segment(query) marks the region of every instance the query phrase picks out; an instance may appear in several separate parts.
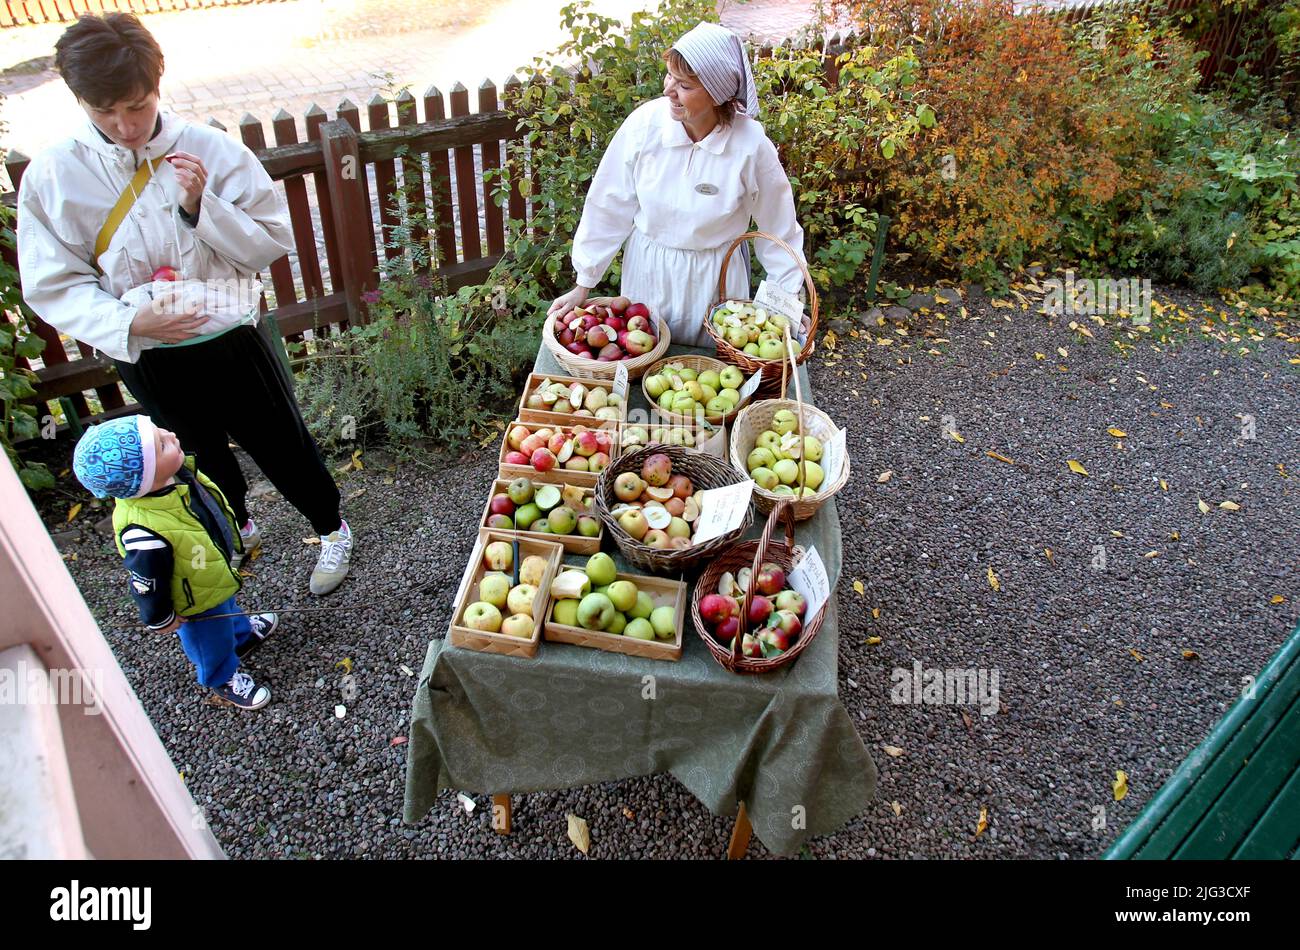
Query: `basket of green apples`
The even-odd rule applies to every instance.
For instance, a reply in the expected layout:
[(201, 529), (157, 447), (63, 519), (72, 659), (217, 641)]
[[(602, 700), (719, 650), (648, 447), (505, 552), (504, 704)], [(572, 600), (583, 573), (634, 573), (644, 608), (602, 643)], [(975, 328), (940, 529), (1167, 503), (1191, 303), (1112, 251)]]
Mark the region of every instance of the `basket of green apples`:
[(712, 425), (721, 425), (733, 418), (742, 406), (740, 391), (745, 379), (738, 368), (709, 357), (695, 356), (677, 356), (657, 362), (648, 369), (641, 382), (647, 402), (656, 414), (672, 422), (692, 423), (701, 416)]
[[(705, 330), (715, 342), (718, 358), (739, 368), (746, 379), (761, 369), (763, 374), (757, 395), (766, 398), (784, 398), (786, 382), (784, 377), (785, 349), (783, 335), (787, 328), (804, 343), (796, 358), (796, 366), (801, 364), (813, 353), (819, 307), (818, 298), (809, 273), (800, 256), (780, 238), (756, 231), (743, 234), (732, 242), (723, 259), (719, 281), (718, 303), (704, 318)], [(787, 317), (755, 304), (752, 300), (729, 298), (726, 292), (727, 267), (733, 252), (747, 239), (762, 238), (773, 242), (785, 249), (798, 264), (803, 275), (810, 308), (798, 327), (790, 327)]]

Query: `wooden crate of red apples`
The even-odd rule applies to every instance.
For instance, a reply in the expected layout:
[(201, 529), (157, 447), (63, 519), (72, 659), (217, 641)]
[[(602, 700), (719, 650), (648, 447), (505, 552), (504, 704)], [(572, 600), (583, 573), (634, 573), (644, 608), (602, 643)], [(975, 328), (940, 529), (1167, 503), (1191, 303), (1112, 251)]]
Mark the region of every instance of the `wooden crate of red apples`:
[[(768, 562), (762, 564), (756, 575), (747, 566), (734, 575), (729, 572), (722, 575), (716, 592), (703, 596), (699, 605), (699, 614), (717, 641), (730, 649), (734, 648), (734, 638), (743, 632), (741, 652), (746, 657), (772, 657), (792, 649), (801, 634), (807, 606), (804, 596), (788, 585), (786, 573), (779, 565)], [(749, 605), (748, 622), (743, 622), (742, 616), (745, 593), (752, 586), (753, 590)]]
[(555, 322), (556, 341), (573, 355), (602, 362), (611, 362), (643, 356), (651, 352), (658, 343), (656, 323), (646, 305), (622, 296), (611, 298), (607, 304), (596, 302), (577, 308), (566, 318)]

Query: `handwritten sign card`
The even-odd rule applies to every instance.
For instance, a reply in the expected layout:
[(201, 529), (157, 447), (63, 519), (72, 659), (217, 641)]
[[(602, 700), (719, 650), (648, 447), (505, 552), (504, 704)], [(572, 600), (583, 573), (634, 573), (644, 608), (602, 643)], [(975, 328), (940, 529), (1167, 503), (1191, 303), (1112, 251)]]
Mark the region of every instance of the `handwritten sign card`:
[(721, 488), (704, 490), (701, 494), (701, 508), (693, 540), (697, 544), (719, 537), (739, 527), (748, 509), (755, 484), (752, 480), (747, 480)]
[(803, 558), (787, 576), (787, 580), (790, 586), (804, 597), (807, 607), (804, 615), (805, 621), (810, 621), (829, 599), (830, 589), (828, 577), (822, 560), (814, 547), (810, 547)]

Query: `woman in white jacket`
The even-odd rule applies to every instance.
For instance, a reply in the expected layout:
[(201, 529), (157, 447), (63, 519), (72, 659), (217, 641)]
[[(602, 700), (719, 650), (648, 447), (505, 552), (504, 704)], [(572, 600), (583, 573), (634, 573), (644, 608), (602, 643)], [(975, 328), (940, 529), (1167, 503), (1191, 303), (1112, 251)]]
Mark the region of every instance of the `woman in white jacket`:
[[(588, 191), (571, 252), (577, 286), (553, 302), (548, 312), (564, 315), (587, 300), (621, 246), (624, 250), (620, 294), (646, 304), (654, 315), (667, 320), (674, 344), (705, 345), (710, 341), (702, 324), (716, 296), (722, 260), (729, 244), (755, 221), (759, 229), (777, 236), (802, 255), (803, 231), (798, 223), (791, 187), (775, 148), (757, 120), (759, 107), (746, 52), (736, 34), (716, 24), (702, 22), (678, 40), (666, 55), (665, 95), (636, 108), (614, 135)], [(795, 295), (803, 289), (800, 267), (778, 245), (763, 241), (754, 243), (769, 280)], [(726, 285), (728, 297), (750, 298), (748, 247), (729, 264)]]
[[(219, 131), (158, 110), (163, 54), (151, 34), (129, 13), (81, 17), (56, 43), (56, 66), (89, 120), (66, 140), (35, 156), (21, 180), (18, 203), (17, 244), (24, 301), (47, 323), (110, 357), (129, 390), (158, 425), (171, 429), (231, 502), (249, 551), (261, 541), (246, 508), (247, 485), (228, 443), (231, 438), (245, 449), (283, 496), (309, 520), (323, 541), (310, 587), (314, 593), (328, 593), (346, 577), (352, 544), (350, 530), (339, 514), (339, 492), (299, 412), (288, 376), (261, 330), (245, 323), (212, 332), (207, 313), (164, 295), (149, 301), (147, 290), (159, 268), (171, 268), (183, 278), (249, 284), (254, 275), (293, 248), (291, 224), (264, 168), (248, 149)], [(108, 239), (106, 223), (121, 198), (130, 207)]]

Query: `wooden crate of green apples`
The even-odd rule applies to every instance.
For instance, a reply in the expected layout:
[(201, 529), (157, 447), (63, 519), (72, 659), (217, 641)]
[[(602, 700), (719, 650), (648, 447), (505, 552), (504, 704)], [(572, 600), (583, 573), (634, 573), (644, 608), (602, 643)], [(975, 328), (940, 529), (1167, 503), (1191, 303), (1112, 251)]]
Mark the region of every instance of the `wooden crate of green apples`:
[(653, 576), (619, 573), (611, 555), (601, 552), (590, 557), (583, 567), (562, 566), (550, 586), (550, 601), (543, 633), (546, 640), (674, 662), (682, 657), (687, 585), (682, 582)]
[[(453, 645), (478, 651), (525, 657), (534, 657), (540, 644), (550, 587), (562, 564), (564, 547), (551, 542), (520, 539), (511, 534), (489, 531), (481, 534), (474, 548), (456, 596), (448, 638)], [(514, 543), (518, 539), (519, 563), (515, 562)]]

